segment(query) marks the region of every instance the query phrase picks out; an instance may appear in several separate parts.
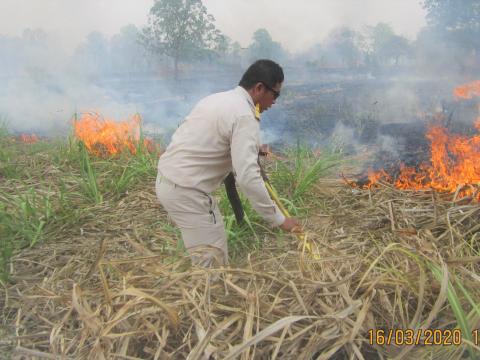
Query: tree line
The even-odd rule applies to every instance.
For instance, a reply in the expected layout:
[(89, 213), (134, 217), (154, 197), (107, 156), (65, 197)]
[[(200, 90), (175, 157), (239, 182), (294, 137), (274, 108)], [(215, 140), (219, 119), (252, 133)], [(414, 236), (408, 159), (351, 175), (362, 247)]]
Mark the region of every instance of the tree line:
[(254, 32), (252, 42), (247, 49), (242, 49), (238, 43), (232, 41), (214, 26), (214, 17), (208, 13), (201, 0), (157, 0), (150, 11), (149, 24), (142, 32), (143, 43), (158, 54), (170, 57), (174, 62), (174, 73), (178, 74), (178, 63), (204, 59), (226, 63), (238, 60), (240, 53), (251, 61), (260, 58), (270, 58), (281, 62), (323, 68), (335, 68), (362, 69), (375, 73), (406, 67), (426, 72), (444, 70), (463, 73), (478, 69), (480, 49), (480, 2), (476, 0), (423, 0), (421, 3), (427, 13), (427, 26), (421, 30), (416, 39), (412, 41), (396, 33), (389, 24), (380, 23), (375, 26), (368, 26), (359, 32), (348, 27), (340, 27), (331, 31), (326, 40), (301, 54), (289, 54), (278, 42), (274, 41), (266, 29), (259, 29)]
[[(215, 20), (200, 0), (156, 0), (149, 12), (147, 25), (141, 28), (131, 25), (124, 26), (119, 33), (109, 38), (98, 32), (91, 32), (82, 44), (77, 47), (68, 64), (90, 74), (116, 75), (127, 76), (157, 72), (163, 75), (178, 77), (183, 68), (205, 65), (241, 67), (258, 58), (270, 58), (282, 63), (294, 66), (307, 66), (312, 69), (347, 69), (377, 73), (405, 68), (413, 68), (428, 72), (444, 71), (447, 67), (456, 72), (470, 72), (478, 68), (480, 49), (480, 2), (476, 0), (422, 0), (427, 13), (427, 25), (418, 34), (416, 39), (412, 41), (395, 32), (389, 24), (383, 23), (357, 30), (345, 26), (333, 29), (323, 41), (314, 45), (301, 53), (291, 54), (263, 28), (254, 31), (250, 45), (245, 48), (221, 32), (215, 25)], [(49, 63), (52, 55), (59, 52), (52, 50), (52, 42), (47, 33), (37, 30), (25, 30), (21, 37), (0, 36), (0, 74), (16, 73), (21, 68), (35, 68), (35, 62)]]

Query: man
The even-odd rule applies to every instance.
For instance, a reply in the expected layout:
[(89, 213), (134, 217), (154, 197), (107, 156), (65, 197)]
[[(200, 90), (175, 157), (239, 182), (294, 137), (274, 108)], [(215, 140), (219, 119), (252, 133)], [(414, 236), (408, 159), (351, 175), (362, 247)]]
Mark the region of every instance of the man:
[(259, 115), (255, 112), (257, 106), (261, 113), (271, 107), (280, 94), (284, 76), (282, 68), (272, 60), (259, 60), (250, 66), (244, 74), (238, 86), (232, 90), (211, 95), (203, 99), (197, 104), (172, 136), (171, 142), (159, 159), (156, 186), (157, 198), (180, 229), (185, 246), (194, 264), (206, 267), (228, 263), (227, 240), (222, 217), (212, 193), (218, 188), (230, 172), (234, 174), (237, 183), (256, 211), (272, 226), (279, 226), (285, 231), (299, 231), (300, 227), (297, 219), (285, 217), (270, 197), (263, 181), (257, 161), (260, 145), (260, 136)]

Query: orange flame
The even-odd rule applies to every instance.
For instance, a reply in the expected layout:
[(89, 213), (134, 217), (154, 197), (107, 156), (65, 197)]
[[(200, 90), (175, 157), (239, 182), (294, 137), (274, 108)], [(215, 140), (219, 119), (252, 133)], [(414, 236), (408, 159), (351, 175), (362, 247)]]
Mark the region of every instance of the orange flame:
[[(97, 156), (115, 155), (127, 150), (132, 154), (135, 154), (140, 140), (140, 131), (141, 119), (138, 114), (134, 116), (130, 119), (125, 121), (117, 122), (113, 120), (103, 119), (99, 114), (93, 113), (84, 113), (80, 119), (74, 122), (74, 130), (75, 136), (83, 142), (89, 151)], [(152, 141), (148, 139), (144, 139), (143, 146), (149, 151), (153, 152), (155, 148)]]
[[(480, 157), (480, 133), (471, 137), (449, 133), (447, 129), (441, 126), (435, 125), (429, 128), (426, 135), (431, 144), (431, 159), (430, 163), (422, 163), (418, 168), (401, 165), (400, 173), (394, 183), (395, 187), (400, 189), (421, 190), (432, 189), (449, 192), (456, 192), (459, 188), (471, 185), (480, 185), (480, 164), (478, 160)], [(383, 169), (376, 172), (371, 172), (369, 175), (370, 184), (366, 187), (370, 187), (376, 184), (382, 179), (391, 183), (391, 178)], [(480, 117), (475, 124), (476, 129), (480, 132)], [(461, 194), (465, 195), (471, 195), (471, 190), (466, 190)]]
[(30, 135), (26, 134), (21, 134), (20, 136), (20, 140), (25, 143), (32, 144), (37, 142), (38, 140), (38, 139), (37, 135), (33, 134)]
[[(445, 127), (438, 125), (432, 125), (427, 129), (426, 138), (430, 141), (431, 155), (430, 162), (421, 164), (417, 167), (409, 167), (401, 165), (399, 174), (395, 181), (383, 169), (377, 171), (368, 170), (369, 183), (363, 188), (370, 188), (375, 185), (381, 180), (391, 183), (397, 188), (401, 189), (420, 190), (433, 189), (446, 192), (457, 193), (463, 196), (472, 196), (480, 201), (480, 194), (473, 189), (480, 186), (480, 133), (480, 116), (474, 124), (478, 134), (472, 136), (468, 136), (450, 133)], [(457, 99), (469, 99), (475, 96), (480, 96), (480, 80), (455, 88), (454, 93)]]
[(458, 99), (470, 99), (474, 96), (480, 96), (480, 80), (477, 80), (470, 83), (460, 86), (456, 87), (454, 90), (454, 96)]
[(391, 178), (389, 174), (383, 169), (382, 169), (378, 171), (374, 171), (373, 169), (369, 169), (368, 172), (368, 178), (369, 182), (365, 187), (370, 188), (381, 180), (386, 180), (384, 181), (391, 182)]

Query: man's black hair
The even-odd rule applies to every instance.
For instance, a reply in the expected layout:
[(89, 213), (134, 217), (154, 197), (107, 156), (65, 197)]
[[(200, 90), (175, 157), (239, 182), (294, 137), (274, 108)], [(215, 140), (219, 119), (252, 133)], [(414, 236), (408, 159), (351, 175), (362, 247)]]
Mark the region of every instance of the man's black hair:
[(283, 71), (280, 65), (271, 60), (265, 59), (261, 59), (253, 63), (246, 71), (243, 75), (239, 83), (244, 89), (248, 90), (250, 89), (259, 82), (264, 83), (272, 89), (277, 83), (282, 83), (284, 80), (284, 76)]

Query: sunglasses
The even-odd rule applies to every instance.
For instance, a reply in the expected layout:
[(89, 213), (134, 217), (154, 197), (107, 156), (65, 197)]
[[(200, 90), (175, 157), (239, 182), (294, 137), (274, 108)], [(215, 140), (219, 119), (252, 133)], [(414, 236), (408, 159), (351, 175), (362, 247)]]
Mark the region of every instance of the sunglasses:
[(280, 92), (275, 90), (266, 84), (267, 83), (261, 82), (267, 89), (273, 93), (273, 96), (275, 100), (280, 96)]

